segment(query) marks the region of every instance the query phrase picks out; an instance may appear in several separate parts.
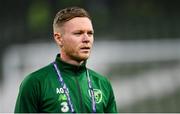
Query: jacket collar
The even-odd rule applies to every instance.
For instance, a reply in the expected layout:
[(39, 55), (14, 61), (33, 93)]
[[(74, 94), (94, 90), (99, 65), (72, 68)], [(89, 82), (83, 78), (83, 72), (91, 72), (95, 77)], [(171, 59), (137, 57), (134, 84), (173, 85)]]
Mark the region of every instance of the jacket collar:
[(78, 66), (71, 64), (68, 63), (64, 61), (62, 61), (61, 57), (60, 59), (60, 55), (59, 53), (56, 57), (56, 60), (55, 60), (58, 66), (58, 68), (59, 68), (61, 72), (65, 72), (78, 74), (83, 72), (86, 71), (86, 61), (79, 66)]

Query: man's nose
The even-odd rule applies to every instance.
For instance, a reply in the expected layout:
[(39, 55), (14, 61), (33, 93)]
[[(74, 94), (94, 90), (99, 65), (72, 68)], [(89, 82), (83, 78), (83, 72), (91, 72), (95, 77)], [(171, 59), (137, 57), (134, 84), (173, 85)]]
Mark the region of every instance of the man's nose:
[(82, 41), (86, 43), (90, 42), (90, 39), (87, 33), (86, 33), (82, 35), (84, 36), (83, 37)]

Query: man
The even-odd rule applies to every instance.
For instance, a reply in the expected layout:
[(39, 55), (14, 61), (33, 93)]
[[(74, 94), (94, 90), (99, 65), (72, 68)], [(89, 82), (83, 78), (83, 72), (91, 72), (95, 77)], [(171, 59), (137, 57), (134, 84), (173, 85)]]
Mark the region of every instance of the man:
[(91, 112), (98, 113), (115, 113), (117, 112), (115, 100), (112, 88), (110, 82), (103, 76), (91, 70), (86, 67), (86, 61), (90, 54), (92, 47), (94, 38), (93, 37), (94, 32), (90, 16), (84, 9), (76, 7), (69, 7), (71, 8), (66, 8), (58, 12), (55, 17), (53, 25), (54, 34), (54, 38), (56, 42), (60, 48), (60, 54), (58, 54), (54, 62), (43, 68), (28, 75), (21, 84), (15, 108), (15, 112), (37, 112), (43, 112), (56, 113), (60, 112), (71, 113), (81, 113), (85, 112), (87, 113)]

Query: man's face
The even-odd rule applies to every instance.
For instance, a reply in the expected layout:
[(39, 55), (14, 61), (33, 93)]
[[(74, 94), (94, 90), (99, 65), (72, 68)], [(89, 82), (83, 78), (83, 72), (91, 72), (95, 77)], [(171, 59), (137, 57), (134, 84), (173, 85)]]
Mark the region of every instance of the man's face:
[(84, 17), (77, 17), (68, 21), (64, 24), (62, 30), (63, 28), (62, 40), (61, 53), (64, 52), (70, 59), (78, 61), (82, 61), (87, 60), (90, 54), (93, 43), (94, 38), (93, 37), (93, 33), (94, 33), (91, 21), (88, 18)]

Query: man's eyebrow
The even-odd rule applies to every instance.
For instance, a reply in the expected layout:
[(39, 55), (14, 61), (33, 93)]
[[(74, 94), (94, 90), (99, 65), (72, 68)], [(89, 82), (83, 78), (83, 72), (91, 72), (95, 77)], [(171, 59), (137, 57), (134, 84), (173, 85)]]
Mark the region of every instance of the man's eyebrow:
[(76, 30), (73, 32), (84, 32), (85, 31), (94, 33), (94, 31), (92, 30)]

